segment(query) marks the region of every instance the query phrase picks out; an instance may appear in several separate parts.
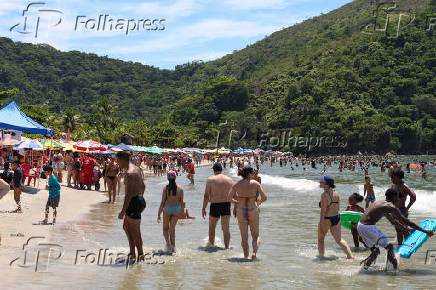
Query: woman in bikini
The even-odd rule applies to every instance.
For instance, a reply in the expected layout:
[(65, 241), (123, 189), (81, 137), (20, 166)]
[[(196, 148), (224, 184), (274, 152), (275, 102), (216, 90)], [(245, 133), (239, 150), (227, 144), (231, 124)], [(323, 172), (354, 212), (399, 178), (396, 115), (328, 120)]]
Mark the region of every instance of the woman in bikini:
[[(259, 227), (259, 208), (260, 204), (266, 201), (267, 197), (260, 183), (253, 179), (254, 172), (250, 165), (248, 164), (238, 170), (238, 175), (242, 176), (243, 179), (233, 185), (230, 194), (232, 197), (232, 202), (237, 204), (234, 206), (237, 208), (235, 214), (237, 217), (242, 240), (241, 244), (243, 249), (245, 258), (249, 258), (248, 230), (249, 228), (252, 236), (252, 242), (253, 252), (251, 256), (253, 260), (257, 258), (257, 252), (260, 244)], [(257, 194), (261, 197), (258, 201)]]
[(120, 171), (119, 168), (118, 164), (115, 162), (113, 158), (110, 158), (110, 160), (106, 167), (105, 174), (106, 174), (105, 179), (107, 180), (108, 192), (109, 199), (108, 203), (115, 203), (116, 190), (118, 181), (118, 175)]
[(157, 222), (160, 223), (161, 219), (161, 215), (163, 211), (163, 235), (165, 239), (166, 243), (166, 250), (169, 252), (175, 252), (175, 229), (178, 219), (183, 215), (184, 211), (184, 203), (183, 199), (184, 195), (183, 189), (175, 183), (176, 177), (176, 173), (173, 171), (168, 171), (167, 178), (170, 183), (163, 188), (162, 197), (161, 203), (159, 208)]
[(324, 257), (325, 250), (324, 245), (325, 236), (329, 230), (333, 236), (336, 242), (344, 251), (347, 255), (347, 259), (354, 259), (354, 258), (348, 245), (341, 237), (341, 225), (339, 211), (339, 195), (335, 189), (334, 180), (331, 176), (327, 175), (326, 176), (319, 178), (320, 186), (324, 191), (321, 196), (321, 200), (319, 204), (320, 208), (321, 208), (320, 219), (318, 226), (318, 245), (319, 257)]

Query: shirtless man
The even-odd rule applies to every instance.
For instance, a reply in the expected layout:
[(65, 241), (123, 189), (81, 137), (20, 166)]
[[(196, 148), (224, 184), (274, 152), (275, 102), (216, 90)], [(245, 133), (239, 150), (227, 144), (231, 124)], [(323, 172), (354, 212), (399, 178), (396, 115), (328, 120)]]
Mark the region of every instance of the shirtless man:
[(396, 270), (398, 266), (398, 263), (395, 256), (394, 249), (392, 244), (383, 232), (382, 232), (374, 225), (384, 216), (396, 227), (404, 227), (404, 231), (408, 231), (407, 226), (425, 233), (431, 237), (433, 235), (433, 231), (428, 231), (423, 229), (403, 216), (398, 208), (400, 201), (398, 197), (399, 193), (392, 188), (387, 190), (385, 194), (386, 198), (386, 201), (378, 201), (372, 204), (362, 217), (357, 227), (358, 233), (367, 246), (371, 248), (371, 253), (369, 257), (363, 261), (366, 270), (376, 259), (380, 252), (378, 248), (383, 246), (388, 252), (388, 259)]
[(221, 218), (221, 227), (223, 232), (225, 249), (228, 249), (230, 241), (230, 233), (229, 224), (231, 212), (231, 197), (229, 197), (229, 192), (233, 185), (232, 179), (222, 174), (223, 167), (221, 163), (217, 162), (212, 167), (214, 175), (207, 179), (206, 187), (203, 202), (202, 215), (204, 219), (206, 216), (206, 208), (208, 203), (210, 202), (209, 222), (209, 241), (208, 246), (214, 246), (215, 242), (215, 231), (218, 220)]
[[(411, 206), (415, 203), (416, 199), (416, 195), (413, 190), (408, 187), (403, 181), (404, 177), (404, 171), (399, 168), (394, 168), (391, 172), (392, 189), (396, 190), (398, 193), (398, 204), (397, 206), (401, 213), (404, 217), (408, 218)], [(401, 227), (396, 227), (398, 245), (400, 245), (404, 242), (402, 241), (407, 238), (409, 234), (407, 231), (403, 231)], [(410, 201), (406, 208), (407, 195), (410, 199)]]
[[(146, 207), (146, 203), (144, 199), (145, 185), (142, 178), (141, 170), (130, 162), (130, 152), (122, 151), (117, 153), (118, 164), (125, 172), (124, 180), (125, 188), (125, 197), (123, 207), (118, 216), (119, 220), (124, 218), (123, 228), (128, 239), (130, 250), (128, 257), (129, 263), (133, 263), (137, 259), (139, 261), (144, 259), (143, 244), (140, 230), (141, 214)], [(138, 255), (136, 257), (135, 248), (137, 249)]]
[(371, 182), (370, 176), (369, 175), (365, 175), (364, 194), (366, 204), (365, 208), (368, 208), (370, 203), (374, 203), (376, 199), (375, 200), (375, 195), (373, 187), (373, 185)]
[[(234, 184), (230, 192), (230, 196), (232, 197), (232, 202), (236, 203), (237, 205), (236, 215), (238, 219), (238, 223), (240, 230), (243, 250), (245, 258), (248, 258), (249, 254), (248, 235), (248, 229), (249, 227), (252, 237), (252, 242), (253, 252), (251, 257), (254, 261), (257, 256), (257, 251), (260, 244), (259, 227), (259, 208), (260, 204), (266, 201), (267, 197), (261, 185), (256, 181), (252, 179), (254, 172), (250, 165), (246, 164), (244, 167), (239, 169), (238, 175), (242, 176), (243, 179)], [(257, 192), (260, 196), (260, 200), (257, 199)]]

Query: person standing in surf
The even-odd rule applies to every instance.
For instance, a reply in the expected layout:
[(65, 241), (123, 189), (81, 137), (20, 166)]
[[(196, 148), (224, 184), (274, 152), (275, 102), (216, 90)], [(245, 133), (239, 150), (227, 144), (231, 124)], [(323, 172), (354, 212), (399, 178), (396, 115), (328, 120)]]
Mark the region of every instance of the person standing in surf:
[[(259, 217), (259, 206), (268, 199), (262, 187), (259, 182), (253, 180), (253, 176), (254, 172), (250, 165), (246, 164), (243, 168), (238, 168), (238, 174), (244, 178), (233, 185), (230, 192), (230, 197), (232, 198), (232, 202), (236, 203), (235, 207), (237, 207), (236, 214), (241, 235), (241, 243), (245, 258), (249, 257), (248, 230), (249, 228), (252, 236), (252, 244), (253, 252), (251, 256), (252, 260), (255, 260), (257, 256), (257, 252), (260, 244), (259, 227), (260, 218)], [(259, 193), (260, 199), (257, 198), (257, 193)]]
[[(356, 204), (362, 202), (364, 199), (364, 197), (357, 193), (353, 193), (349, 198), (349, 205), (347, 206), (346, 211), (351, 211), (364, 213), (365, 209)], [(351, 231), (353, 238), (354, 244), (356, 248), (359, 248), (359, 236), (357, 230), (357, 223), (351, 223)]]
[(166, 252), (175, 252), (175, 228), (177, 224), (178, 219), (183, 215), (184, 211), (184, 203), (183, 199), (184, 195), (183, 189), (178, 185), (176, 183), (176, 173), (173, 171), (169, 171), (167, 174), (167, 178), (170, 183), (163, 188), (161, 203), (159, 208), (157, 222), (160, 223), (161, 219), (161, 215), (163, 211), (163, 235), (165, 239), (166, 243)]
[(327, 175), (326, 176), (319, 178), (320, 186), (324, 191), (321, 196), (321, 200), (319, 204), (320, 208), (321, 208), (319, 224), (318, 225), (318, 247), (319, 257), (324, 257), (325, 250), (324, 243), (325, 237), (328, 231), (330, 231), (336, 242), (343, 250), (346, 254), (348, 259), (354, 259), (350, 249), (346, 241), (341, 238), (341, 225), (339, 211), (339, 204), (340, 200), (339, 195), (334, 189), (335, 187), (334, 180), (331, 176)]
[[(394, 168), (391, 172), (392, 189), (396, 190), (398, 194), (398, 208), (404, 217), (408, 218), (411, 206), (415, 203), (416, 199), (416, 195), (412, 189), (405, 184), (403, 180), (404, 178), (404, 171), (399, 168)], [(398, 245), (401, 245), (406, 238), (408, 237), (409, 233), (408, 231), (403, 231), (404, 226), (402, 227), (396, 227)], [(410, 199), (409, 203), (406, 208), (406, 202), (408, 195)]]
[(433, 236), (433, 231), (424, 230), (420, 227), (405, 217), (398, 208), (398, 206), (401, 202), (399, 197), (399, 192), (394, 189), (390, 188), (385, 193), (386, 200), (373, 203), (366, 212), (365, 212), (357, 226), (357, 230), (360, 236), (365, 243), (371, 250), (371, 254), (366, 259), (360, 262), (364, 264), (364, 268), (366, 269), (373, 264), (380, 253), (379, 247), (382, 247), (386, 249), (388, 253), (387, 258), (392, 264), (395, 270), (398, 268), (398, 263), (394, 252), (394, 248), (392, 244), (383, 232), (380, 231), (376, 226), (377, 222), (384, 216), (397, 228), (403, 228), (404, 231), (408, 231), (407, 226), (425, 233), (429, 236)]
[(206, 216), (206, 208), (208, 203), (210, 202), (209, 220), (209, 239), (208, 246), (215, 246), (215, 231), (218, 220), (221, 219), (221, 227), (223, 232), (225, 249), (228, 249), (230, 241), (230, 230), (229, 225), (231, 213), (231, 197), (229, 197), (229, 193), (233, 185), (233, 179), (222, 174), (223, 168), (221, 162), (216, 162), (212, 167), (214, 175), (207, 179), (203, 202), (202, 215), (204, 219)]
[(187, 172), (188, 172), (187, 177), (190, 181), (192, 185), (194, 184), (195, 166), (193, 161), (191, 160), (193, 159), (188, 159)]
[[(142, 174), (140, 169), (130, 162), (130, 153), (126, 151), (117, 152), (117, 157), (120, 168), (124, 169), (124, 174), (125, 196), (122, 209), (118, 216), (119, 219), (124, 219), (123, 228), (128, 239), (130, 250), (128, 255), (129, 263), (137, 260), (139, 261), (144, 259), (143, 247), (143, 243), (140, 230), (141, 216), (142, 211), (146, 208), (146, 203), (144, 199), (144, 195), (146, 186), (142, 178)], [(135, 247), (138, 253), (136, 257)]]
[(373, 184), (371, 183), (371, 179), (369, 175), (365, 175), (364, 193), (365, 201), (366, 203), (365, 208), (368, 208), (370, 204), (370, 203), (374, 203), (376, 199), (373, 187)]

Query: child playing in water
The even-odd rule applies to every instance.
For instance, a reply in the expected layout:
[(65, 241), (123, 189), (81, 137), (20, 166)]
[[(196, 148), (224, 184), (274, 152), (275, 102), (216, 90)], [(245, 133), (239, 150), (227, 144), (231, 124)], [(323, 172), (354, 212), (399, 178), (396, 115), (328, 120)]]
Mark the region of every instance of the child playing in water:
[[(346, 209), (346, 211), (351, 211), (364, 213), (364, 209), (358, 205), (356, 204), (362, 202), (364, 198), (363, 196), (357, 193), (353, 193), (349, 198), (349, 204)], [(354, 244), (356, 248), (359, 248), (359, 237), (357, 229), (357, 224), (355, 223), (351, 223), (351, 231), (353, 238)]]
[(194, 216), (190, 216), (188, 210), (185, 205), (185, 202), (183, 202), (183, 206), (184, 210), (180, 218), (179, 217), (179, 221), (181, 219), (191, 219), (193, 220), (197, 218)]
[(366, 196), (365, 200), (366, 202), (365, 208), (368, 208), (370, 203), (374, 203), (376, 199), (375, 198), (374, 190), (373, 188), (373, 184), (371, 184), (371, 180), (369, 175), (367, 175), (365, 176), (364, 193), (364, 197)]

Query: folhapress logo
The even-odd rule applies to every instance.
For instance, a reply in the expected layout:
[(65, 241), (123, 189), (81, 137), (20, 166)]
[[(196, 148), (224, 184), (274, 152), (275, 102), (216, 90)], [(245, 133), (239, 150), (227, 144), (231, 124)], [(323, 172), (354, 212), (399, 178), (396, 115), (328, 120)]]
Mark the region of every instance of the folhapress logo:
[[(145, 31), (163, 31), (166, 29), (165, 25), (166, 19), (158, 18), (143, 18), (139, 19), (125, 18), (116, 18), (112, 17), (108, 14), (101, 14), (96, 17), (89, 17), (85, 15), (76, 16), (74, 23), (68, 24), (70, 26), (69, 30), (72, 32), (80, 31), (99, 32), (121, 32), (128, 35), (134, 32)], [(64, 12), (58, 9), (52, 9), (46, 8), (46, 2), (30, 2), (22, 12), (22, 21), (13, 25), (9, 30), (16, 33), (27, 35), (33, 35), (34, 38), (37, 38), (42, 27), (42, 23), (47, 24), (47, 30), (58, 26), (65, 21), (63, 21)]]
[(44, 2), (33, 2), (28, 4), (26, 8), (22, 12), (23, 21), (12, 26), (10, 29), (11, 32), (15, 31), (21, 34), (33, 34), (36, 39), (40, 28), (40, 23), (42, 19), (47, 19), (51, 18), (56, 17), (56, 21), (50, 25), (54, 27), (60, 25), (62, 21), (62, 15), (65, 14), (61, 11), (56, 9), (37, 8), (47, 4)]

